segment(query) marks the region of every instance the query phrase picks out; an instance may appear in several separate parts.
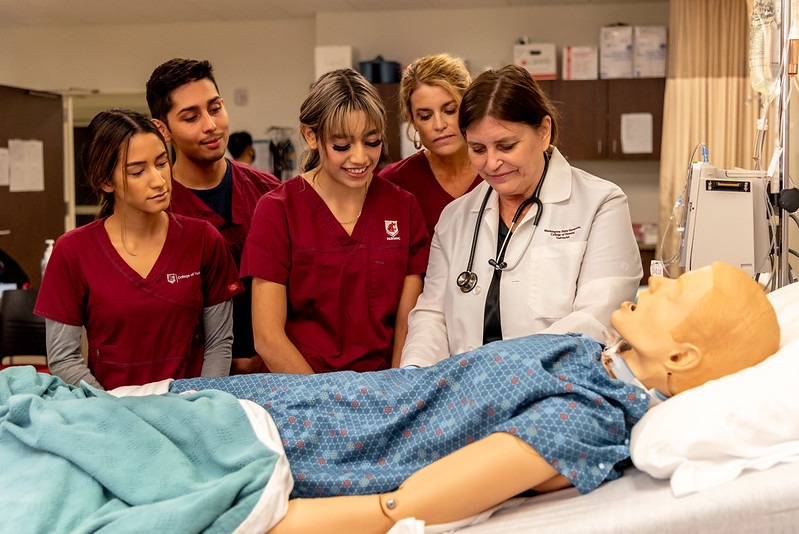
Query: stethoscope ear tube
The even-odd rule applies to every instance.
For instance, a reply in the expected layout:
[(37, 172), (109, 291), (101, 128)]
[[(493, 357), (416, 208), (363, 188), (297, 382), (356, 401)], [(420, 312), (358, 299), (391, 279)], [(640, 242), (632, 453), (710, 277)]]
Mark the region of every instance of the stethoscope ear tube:
[(534, 196), (523, 201), (517, 209), (511, 222), (511, 226), (501, 246), (496, 258), (489, 259), (488, 262), (495, 270), (503, 270), (507, 268), (508, 264), (504, 259), (508, 244), (513, 231), (514, 227), (524, 208), (531, 204), (537, 205), (537, 210), (533, 220), (534, 230), (538, 225), (542, 209), (542, 204), (540, 200), (537, 196), (537, 190)]
[[(504, 258), (508, 243), (514, 227), (525, 207), (533, 203), (537, 208), (533, 221), (534, 230), (538, 226), (542, 212), (542, 203), (539, 198), (539, 194), (548, 170), (550, 155), (544, 152), (544, 168), (540, 179), (531, 197), (523, 201), (517, 209), (512, 219), (510, 227), (496, 258), (492, 258), (487, 262), (496, 270), (501, 271), (507, 269), (508, 265)], [(481, 204), (475, 224), (468, 261), (466, 269), (460, 273), (456, 279), (456, 284), (463, 294), (471, 292), (476, 286), (478, 278), (476, 273), (472, 270), (478, 235), (487, 203), (493, 189), (490, 185)], [(518, 263), (518, 258), (514, 265)]]

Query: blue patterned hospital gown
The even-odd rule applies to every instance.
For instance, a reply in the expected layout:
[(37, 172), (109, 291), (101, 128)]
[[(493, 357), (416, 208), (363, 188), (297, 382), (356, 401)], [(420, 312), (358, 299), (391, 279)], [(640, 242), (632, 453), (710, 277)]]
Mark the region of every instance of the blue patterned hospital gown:
[(630, 430), (646, 410), (650, 398), (643, 390), (611, 378), (600, 362), (601, 345), (585, 336), (538, 335), (493, 343), (426, 368), (392, 369), (370, 373), (341, 372), (312, 375), (263, 374), (177, 380), (171, 386), (172, 393), (198, 389), (221, 389), (258, 403), (269, 411), (279, 429), (295, 482), (291, 498), (380, 493), (395, 490), (406, 478), (429, 463), (494, 432), (508, 432), (524, 440), (584, 494), (620, 474), (614, 466), (628, 457)]

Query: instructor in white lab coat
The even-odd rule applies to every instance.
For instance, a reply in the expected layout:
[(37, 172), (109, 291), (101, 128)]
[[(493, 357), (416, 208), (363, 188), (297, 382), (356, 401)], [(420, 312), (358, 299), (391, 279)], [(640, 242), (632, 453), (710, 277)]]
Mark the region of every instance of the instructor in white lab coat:
[(524, 68), (512, 65), (481, 74), (464, 95), (459, 112), (459, 127), (465, 134), (471, 162), (485, 183), (445, 207), (434, 233), (423, 293), (409, 317), (409, 329), (401, 359), (401, 366), (428, 366), (445, 358), (500, 339), (508, 339), (536, 333), (582, 333), (601, 341), (612, 313), (624, 300), (633, 300), (642, 275), (640, 256), (632, 229), (626, 196), (618, 186), (571, 166), (554, 146), (557, 132), (556, 113), (551, 102)]

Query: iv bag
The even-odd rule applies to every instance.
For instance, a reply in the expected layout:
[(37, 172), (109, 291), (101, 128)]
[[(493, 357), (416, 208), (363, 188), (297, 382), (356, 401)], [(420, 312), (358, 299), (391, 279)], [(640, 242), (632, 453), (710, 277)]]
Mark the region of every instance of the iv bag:
[(780, 3), (772, 0), (754, 0), (750, 29), (750, 54), (749, 58), (750, 76), (750, 82), (753, 89), (770, 100), (776, 97), (780, 72), (781, 36), (780, 19), (781, 21)]

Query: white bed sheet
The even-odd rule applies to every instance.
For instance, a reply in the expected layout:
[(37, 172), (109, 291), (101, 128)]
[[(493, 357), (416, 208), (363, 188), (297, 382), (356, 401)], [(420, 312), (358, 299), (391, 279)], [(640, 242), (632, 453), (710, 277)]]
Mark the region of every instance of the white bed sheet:
[(717, 487), (679, 498), (673, 496), (668, 481), (655, 479), (633, 467), (629, 468), (621, 478), (603, 485), (590, 494), (581, 495), (573, 488), (522, 500), (520, 504), (499, 511), (486, 522), (459, 530), (458, 534), (558, 533), (591, 533), (595, 534), (628, 533), (684, 534), (689, 533), (780, 533), (799, 532), (799, 463), (784, 463), (763, 471), (747, 471), (735, 480)]

